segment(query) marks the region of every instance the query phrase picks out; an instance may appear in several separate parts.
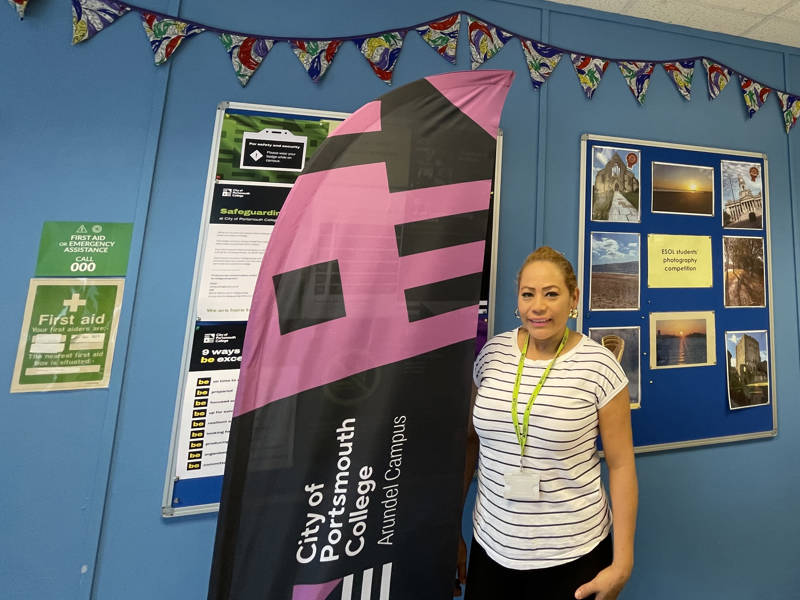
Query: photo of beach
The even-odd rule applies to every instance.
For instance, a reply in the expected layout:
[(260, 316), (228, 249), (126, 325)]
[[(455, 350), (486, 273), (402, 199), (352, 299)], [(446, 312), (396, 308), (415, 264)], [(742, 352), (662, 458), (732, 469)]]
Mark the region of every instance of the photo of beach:
[(715, 364), (715, 344), (714, 313), (712, 311), (698, 312), (650, 313), (651, 368), (672, 368), (711, 365)]
[(653, 188), (652, 195), (652, 212), (707, 216), (714, 216), (714, 172), (713, 167), (695, 166), (666, 163), (652, 162), (652, 171)]
[(591, 272), (589, 298), (590, 310), (634, 310), (639, 308), (640, 248), (639, 233), (591, 232)]

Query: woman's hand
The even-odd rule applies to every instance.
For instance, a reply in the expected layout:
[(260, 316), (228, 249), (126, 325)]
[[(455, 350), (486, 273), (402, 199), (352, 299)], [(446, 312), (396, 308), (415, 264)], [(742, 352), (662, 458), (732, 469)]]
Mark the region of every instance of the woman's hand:
[(467, 551), (465, 542), (462, 536), (459, 536), (459, 543), (457, 553), (457, 576), (455, 580), (453, 597), (460, 597), (462, 594), (462, 587), (466, 582), (467, 560)]
[(575, 598), (579, 600), (590, 597), (592, 594), (596, 594), (595, 600), (616, 600), (620, 592), (629, 578), (631, 570), (616, 566), (612, 563), (610, 566), (600, 571), (594, 579), (580, 586), (575, 593)]

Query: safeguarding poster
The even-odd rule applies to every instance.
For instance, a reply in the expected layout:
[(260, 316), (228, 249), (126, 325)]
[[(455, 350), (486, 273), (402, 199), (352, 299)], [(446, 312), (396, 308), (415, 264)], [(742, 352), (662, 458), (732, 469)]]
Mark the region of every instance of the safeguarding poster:
[(18, 350), (10, 392), (46, 391), (108, 387), (124, 283), (123, 279), (72, 279), (31, 279), (24, 315)]

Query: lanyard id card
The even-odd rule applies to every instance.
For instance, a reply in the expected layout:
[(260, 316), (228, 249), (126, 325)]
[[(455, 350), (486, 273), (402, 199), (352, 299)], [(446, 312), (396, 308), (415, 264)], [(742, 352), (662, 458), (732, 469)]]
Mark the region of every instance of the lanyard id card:
[(503, 493), (504, 499), (522, 501), (526, 500), (531, 501), (539, 500), (539, 485), (540, 479), (538, 473), (520, 470), (504, 474), (505, 486)]

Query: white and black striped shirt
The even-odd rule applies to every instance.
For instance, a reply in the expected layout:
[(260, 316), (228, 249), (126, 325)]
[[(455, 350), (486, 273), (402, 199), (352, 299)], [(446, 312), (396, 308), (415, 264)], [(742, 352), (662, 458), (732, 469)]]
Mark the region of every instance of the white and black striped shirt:
[[(480, 440), (477, 495), (473, 518), (473, 534), (489, 556), (499, 564), (512, 569), (530, 569), (550, 567), (571, 561), (590, 552), (610, 532), (611, 516), (605, 491), (600, 478), (601, 468), (596, 446), (598, 431), (598, 410), (627, 386), (628, 379), (613, 355), (599, 344), (584, 336), (575, 347), (564, 353), (557, 359), (532, 408), (523, 463), (525, 469), (537, 472), (540, 477), (540, 498), (535, 501), (508, 500), (503, 497), (504, 474), (519, 469), (520, 451), (510, 412), (514, 382), (521, 352), (517, 342), (517, 329), (496, 336), (489, 340), (476, 359), (473, 375), (478, 392), (474, 408), (473, 423)], [(530, 395), (550, 361), (525, 359), (518, 397), (518, 412), (520, 425)]]

